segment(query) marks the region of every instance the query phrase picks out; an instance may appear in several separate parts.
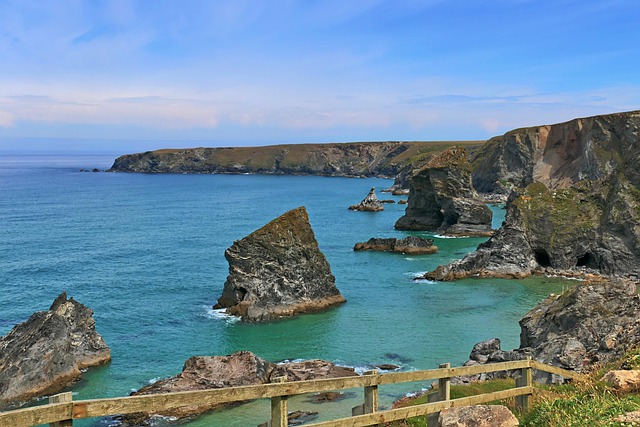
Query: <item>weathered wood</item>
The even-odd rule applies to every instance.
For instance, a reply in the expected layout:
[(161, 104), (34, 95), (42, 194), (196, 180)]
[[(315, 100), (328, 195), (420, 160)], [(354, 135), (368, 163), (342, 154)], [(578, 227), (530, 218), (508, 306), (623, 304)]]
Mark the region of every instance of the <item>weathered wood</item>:
[(578, 381), (585, 381), (586, 377), (581, 374), (576, 372), (563, 369), (555, 366), (549, 365), (533, 360), (531, 362), (531, 367), (536, 370), (547, 372), (553, 374), (559, 375), (563, 377)]
[[(533, 381), (532, 368), (522, 368), (520, 371), (520, 375), (516, 377), (515, 382), (516, 387), (527, 387), (533, 385)], [(532, 396), (531, 394), (525, 395), (517, 396), (515, 400), (516, 408), (524, 413), (528, 412), (531, 406)], [(527, 357), (527, 361), (531, 361), (531, 357)]]
[[(206, 404), (226, 403), (264, 398), (284, 397), (286, 407), (286, 397), (307, 393), (365, 387), (370, 397), (365, 397), (369, 409), (374, 409), (377, 405), (377, 397), (376, 393), (378, 385), (439, 379), (446, 395), (446, 380), (451, 377), (517, 369), (524, 370), (525, 383), (532, 384), (528, 379), (531, 368), (579, 380), (584, 379), (582, 375), (530, 360), (522, 360), (484, 365), (461, 367), (446, 367), (434, 370), (380, 374), (372, 373), (364, 376), (282, 383), (149, 395), (57, 403), (5, 412), (0, 412), (0, 426), (30, 426), (83, 418), (107, 416), (137, 412), (155, 413), (174, 408), (191, 405), (195, 402)], [(425, 404), (427, 409), (419, 407), (403, 408), (394, 411), (376, 412), (349, 418), (348, 421), (338, 420), (340, 424), (322, 423), (317, 426), (348, 425), (373, 425), (392, 420), (404, 419), (410, 414), (423, 415), (439, 411), (447, 407), (464, 404), (475, 404), (533, 393), (532, 385), (528, 385), (514, 389), (449, 401)], [(282, 398), (278, 405), (282, 413)], [(363, 420), (369, 420), (370, 424), (363, 424)]]
[(55, 404), (50, 404), (36, 407), (20, 409), (6, 412), (0, 412), (0, 426), (28, 427), (43, 424), (48, 424), (72, 418), (72, 403), (59, 403)]
[[(373, 413), (378, 411), (378, 385), (372, 385), (370, 386), (364, 386), (364, 405), (363, 409), (365, 414), (369, 413)], [(377, 375), (379, 371), (375, 370), (364, 372), (364, 375)]]
[[(72, 402), (72, 392), (67, 392), (54, 395), (49, 397), (49, 403), (55, 404), (56, 403), (65, 403)], [(56, 422), (50, 423), (50, 427), (73, 427), (72, 411), (71, 410), (67, 419), (58, 421)]]
[[(275, 396), (271, 398), (271, 418), (270, 427), (288, 427), (288, 396)], [(285, 383), (288, 377), (284, 376), (282, 377), (273, 378), (272, 383)]]
[(524, 394), (532, 393), (534, 387), (523, 387), (462, 398), (440, 402), (430, 403), (368, 414), (347, 418), (312, 424), (308, 424), (307, 427), (365, 427), (392, 421), (396, 421), (414, 417), (427, 415), (435, 412), (439, 412), (450, 407), (455, 407), (473, 405), (490, 402), (496, 400), (500, 400)]
[[(432, 403), (433, 402), (450, 400), (450, 378), (440, 378), (438, 381), (437, 390), (432, 393), (428, 395), (428, 402)], [(428, 427), (434, 427), (438, 425), (439, 412), (434, 412), (434, 413), (427, 415), (426, 423)], [(439, 368), (450, 368), (450, 363), (444, 363), (439, 365)]]

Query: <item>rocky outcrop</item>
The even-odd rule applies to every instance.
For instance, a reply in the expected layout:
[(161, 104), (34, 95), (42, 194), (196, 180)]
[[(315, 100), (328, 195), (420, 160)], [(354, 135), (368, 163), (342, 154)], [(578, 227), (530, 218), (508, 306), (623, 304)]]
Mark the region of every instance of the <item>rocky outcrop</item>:
[(375, 187), (372, 187), (370, 191), (366, 197), (360, 203), (356, 205), (352, 205), (348, 208), (349, 210), (364, 211), (375, 212), (384, 210), (383, 204), (377, 197), (375, 191)]
[[(501, 341), (497, 338), (493, 338), (475, 344), (470, 354), (468, 361), (464, 363), (464, 366), (471, 366), (510, 361), (521, 360), (532, 354), (519, 349), (515, 349), (510, 351), (505, 351), (501, 349)], [(460, 376), (452, 378), (452, 384), (464, 384), (477, 381), (483, 381), (498, 378), (506, 378), (514, 376), (517, 371), (499, 371), (495, 372), (464, 376)]]
[(609, 274), (639, 274), (640, 256), (640, 190), (629, 182), (620, 174), (596, 182), (583, 181), (566, 190), (549, 190), (544, 184), (534, 183), (524, 189), (512, 192), (508, 203), (505, 222), (490, 240), (478, 246), (477, 250), (460, 260), (438, 268), (424, 277), (433, 280), (453, 280), (471, 276), (519, 278), (550, 270), (583, 274), (594, 272)]
[[(181, 373), (173, 377), (161, 380), (140, 389), (131, 395), (146, 395), (185, 391), (192, 391), (264, 384), (270, 383), (273, 379), (284, 376), (290, 381), (356, 376), (354, 369), (336, 366), (329, 362), (318, 360), (304, 362), (277, 364), (265, 360), (248, 351), (240, 351), (227, 356), (197, 356), (189, 358), (185, 363)], [(154, 414), (148, 413), (139, 413), (122, 416), (121, 421), (124, 426), (142, 426), (153, 425), (153, 415), (158, 415), (180, 419), (196, 416), (227, 405), (202, 401), (189, 406), (180, 407)]]
[(576, 183), (586, 179), (597, 180), (624, 171), (630, 182), (637, 186), (640, 185), (640, 111), (634, 111), (575, 119), (565, 123), (512, 130), (502, 136), (493, 138), (477, 151), (472, 159), (473, 169), (473, 183), (477, 191), (491, 193), (507, 193), (514, 188), (525, 187), (534, 182), (539, 182), (552, 189), (568, 188)]
[(414, 255), (431, 254), (436, 253), (438, 249), (437, 246), (433, 245), (433, 239), (429, 239), (416, 236), (408, 236), (402, 239), (392, 238), (372, 238), (365, 242), (356, 243), (354, 247), (354, 251), (387, 251)]
[(498, 405), (478, 405), (474, 406), (452, 407), (441, 411), (438, 420), (438, 427), (514, 427), (519, 425), (518, 420), (506, 406)]
[(425, 167), (412, 176), (410, 183), (410, 192), (408, 204), (405, 215), (396, 222), (395, 228), (402, 230), (413, 230), (434, 231), (441, 234), (454, 235), (472, 235), (487, 236), (491, 235), (491, 227), (492, 213), (473, 188), (471, 182), (471, 166), (467, 159), (464, 148), (452, 147), (430, 160)]
[(530, 311), (521, 321), (520, 348), (530, 352), (535, 360), (579, 372), (595, 363), (612, 361), (620, 357), (628, 349), (640, 344), (640, 298), (637, 292), (637, 283), (623, 280), (606, 281), (596, 280), (573, 287), (560, 296), (552, 295)]
[(81, 370), (108, 362), (110, 358), (110, 350), (102, 338), (95, 330), (95, 323), (92, 310), (71, 298), (67, 299), (66, 293), (62, 293), (53, 303), (48, 311), (40, 311), (33, 314), (27, 321), (16, 326), (5, 336), (0, 339), (0, 407), (22, 403), (32, 398), (59, 392), (81, 377)]
[[(425, 152), (442, 151), (455, 143), (413, 142), (392, 142), (329, 143), (325, 144), (295, 144), (258, 147), (166, 149), (125, 155), (116, 159), (110, 170), (123, 172), (232, 174), (241, 173), (313, 175), (358, 177), (363, 176), (382, 176), (393, 177), (401, 170), (424, 156)], [(471, 147), (478, 147), (482, 142), (473, 140), (472, 142), (456, 142)]]
[(234, 244), (225, 251), (225, 257), (229, 263), (229, 272), (222, 294), (214, 308), (226, 308), (227, 313), (238, 316), (245, 321), (261, 321), (324, 309), (328, 307), (346, 301), (335, 286), (335, 280), (324, 254), (320, 251), (305, 208), (299, 207), (284, 214)]

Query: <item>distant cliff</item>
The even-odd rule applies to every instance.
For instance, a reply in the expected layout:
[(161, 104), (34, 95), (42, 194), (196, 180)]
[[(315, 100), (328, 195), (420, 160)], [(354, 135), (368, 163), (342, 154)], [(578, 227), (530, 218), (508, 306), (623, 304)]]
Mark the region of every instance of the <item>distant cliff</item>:
[(257, 147), (170, 149), (157, 150), (141, 153), (124, 155), (116, 159), (111, 170), (121, 172), (234, 174), (243, 173), (315, 175), (330, 176), (396, 176), (400, 170), (436, 152), (440, 152), (453, 145), (464, 145), (472, 149), (482, 144), (479, 140), (467, 142), (372, 142), (280, 145)]
[(640, 185), (640, 110), (575, 119), (564, 123), (517, 129), (489, 140), (472, 158), (474, 187), (480, 192), (494, 192), (508, 194), (512, 188), (525, 187), (534, 182), (541, 182), (551, 189), (568, 188), (578, 182), (586, 179), (597, 180), (616, 173), (624, 173), (629, 181), (635, 185)]

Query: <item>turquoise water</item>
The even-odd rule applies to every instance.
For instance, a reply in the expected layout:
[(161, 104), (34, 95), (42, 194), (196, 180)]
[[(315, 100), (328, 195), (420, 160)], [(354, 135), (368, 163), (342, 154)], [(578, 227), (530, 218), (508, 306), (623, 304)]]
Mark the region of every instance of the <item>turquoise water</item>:
[[(394, 230), (393, 223), (403, 214), (405, 205), (387, 204), (383, 213), (350, 212), (347, 207), (362, 200), (372, 186), (381, 189), (392, 185), (392, 180), (246, 175), (161, 175), (79, 172), (79, 168), (108, 168), (116, 156), (0, 156), (0, 217), (3, 227), (0, 243), (0, 336), (36, 311), (47, 309), (62, 290), (95, 311), (96, 327), (112, 350), (113, 363), (87, 372), (82, 382), (73, 386), (74, 399), (123, 396), (155, 379), (177, 374), (188, 357), (195, 355), (226, 355), (238, 350), (249, 350), (268, 360), (321, 358), (362, 369), (381, 363), (396, 363), (404, 369), (430, 369), (445, 361), (457, 366), (465, 361), (474, 342), (500, 336), (506, 349), (519, 346), (519, 319), (548, 293), (560, 290), (566, 283), (555, 279), (501, 280), (466, 280), (447, 284), (413, 280), (417, 275), (470, 252), (485, 239), (467, 238), (447, 239), (434, 237), (439, 254), (410, 257), (398, 254), (352, 251), (354, 243), (374, 237), (404, 237), (407, 233)], [(326, 312), (258, 325), (248, 325), (218, 316), (211, 308), (221, 293), (228, 269), (223, 251), (233, 243), (284, 212), (301, 205), (306, 206), (318, 243), (330, 262), (337, 286), (348, 302)], [(266, 402), (257, 402), (198, 419), (186, 425), (255, 425), (269, 418)], [(289, 410), (308, 408), (321, 412), (321, 419), (346, 412), (361, 400), (361, 390), (346, 402), (313, 405), (294, 398)], [(403, 392), (426, 386), (412, 383), (407, 389), (382, 389), (381, 404), (387, 406)], [(496, 227), (502, 221), (505, 211), (493, 206)], [(378, 193), (383, 198), (400, 198)], [(92, 425), (95, 421), (76, 424)]]

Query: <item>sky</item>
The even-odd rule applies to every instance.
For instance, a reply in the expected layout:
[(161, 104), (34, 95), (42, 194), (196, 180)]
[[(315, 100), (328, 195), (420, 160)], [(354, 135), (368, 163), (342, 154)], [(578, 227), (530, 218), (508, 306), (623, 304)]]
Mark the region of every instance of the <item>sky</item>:
[(640, 109), (640, 3), (636, 0), (369, 0), (109, 0), (0, 0), (0, 150), (141, 150), (169, 147), (261, 145), (284, 143), (399, 140), (483, 140), (519, 127), (556, 123), (579, 117)]

